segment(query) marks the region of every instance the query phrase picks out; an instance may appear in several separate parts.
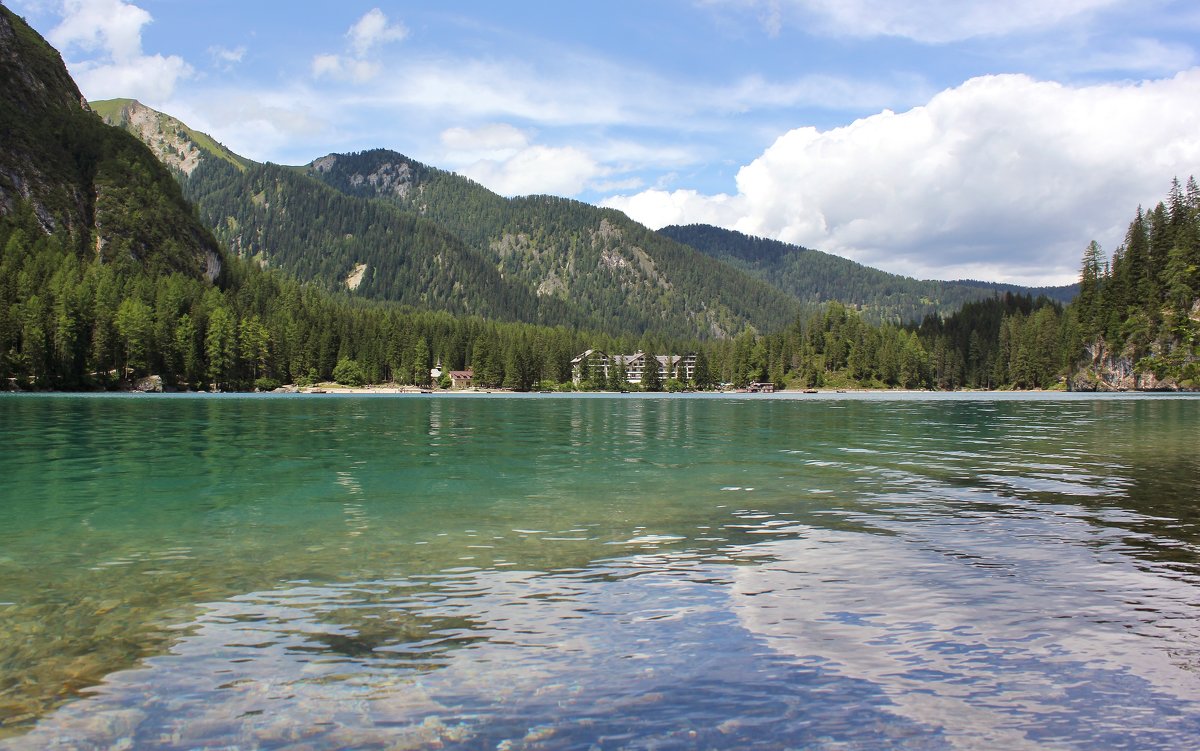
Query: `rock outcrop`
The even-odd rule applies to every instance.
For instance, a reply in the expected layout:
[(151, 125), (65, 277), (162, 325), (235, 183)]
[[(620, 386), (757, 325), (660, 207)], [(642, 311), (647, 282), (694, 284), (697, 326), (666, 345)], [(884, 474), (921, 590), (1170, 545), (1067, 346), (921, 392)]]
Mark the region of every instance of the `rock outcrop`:
[(1101, 341), (1085, 347), (1088, 362), (1068, 378), (1069, 391), (1088, 392), (1160, 391), (1194, 391), (1191, 387), (1182, 385), (1170, 377), (1160, 379), (1152, 372), (1138, 369), (1130, 356), (1123, 354), (1111, 353)]

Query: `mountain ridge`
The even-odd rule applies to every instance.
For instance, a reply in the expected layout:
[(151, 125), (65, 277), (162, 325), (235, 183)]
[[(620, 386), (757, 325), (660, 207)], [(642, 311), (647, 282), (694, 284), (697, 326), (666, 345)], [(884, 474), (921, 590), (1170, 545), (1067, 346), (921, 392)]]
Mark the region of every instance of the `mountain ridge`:
[(917, 323), (928, 315), (952, 313), (967, 302), (983, 299), (1007, 292), (1047, 297), (1060, 302), (1069, 302), (1078, 290), (1076, 285), (1057, 287), (1028, 287), (1006, 283), (969, 280), (921, 280), (887, 272), (818, 250), (704, 224), (663, 226), (658, 232), (742, 269), (803, 301), (817, 303), (833, 300), (856, 307), (870, 319), (880, 323)]
[(89, 103), (92, 109), (106, 122), (134, 133), (153, 151), (156, 157), (169, 167), (188, 175), (197, 167), (203, 153), (208, 153), (227, 162), (240, 171), (244, 171), (252, 161), (236, 154), (205, 133), (195, 130), (176, 118), (148, 107), (135, 99), (112, 99)]
[[(462, 177), (385, 150), (324, 156), (300, 167), (261, 165), (230, 152), (177, 120), (127, 99), (95, 103), (108, 122), (142, 137), (176, 171), (185, 192), (212, 231), (235, 253), (277, 266), (334, 290), (423, 307), (552, 325), (585, 326), (612, 333), (659, 333), (707, 338), (731, 337), (746, 329), (765, 330), (785, 325), (802, 309), (795, 301), (760, 281), (656, 235), (619, 212), (549, 195), (506, 199)], [(365, 160), (368, 168), (346, 171), (345, 165)]]
[[(420, 162), (386, 148), (327, 154), (295, 168), (259, 164), (236, 154), (175, 118), (128, 99), (93, 103), (106, 121), (135, 133), (175, 172), (211, 230), (235, 252), (283, 267), (307, 279), (360, 296), (539, 323), (592, 326), (609, 332), (662, 330), (690, 336), (728, 338), (749, 327), (762, 331), (784, 326), (809, 306), (836, 300), (860, 310), (870, 321), (915, 324), (931, 313), (949, 314), (966, 302), (1009, 291), (1069, 299), (1073, 288), (1030, 288), (993, 282), (913, 280), (817, 251), (708, 226), (670, 227), (655, 233), (619, 212), (556, 196), (504, 197), (465, 177)], [(408, 230), (438, 235), (421, 222), (430, 222), (447, 235), (435, 242), (468, 267), (482, 288), (438, 276), (437, 264), (416, 257), (439, 254), (419, 242), (389, 253), (396, 233), (355, 232), (340, 220), (338, 233), (299, 225), (317, 220), (274, 213), (285, 194), (315, 194), (320, 190), (294, 177), (300, 175), (357, 201), (381, 203), (415, 219), (403, 220), (378, 206), (370, 208), (328, 197), (317, 199), (322, 214), (387, 215)], [(440, 292), (417, 294), (404, 276), (415, 268), (425, 269), (419, 283)], [(269, 202), (260, 177), (271, 170), (281, 191)], [(232, 169), (200, 168), (209, 158)], [(300, 246), (284, 248), (278, 242), (297, 237)], [(493, 265), (499, 277), (483, 269)]]
[[(498, 266), (506, 275), (519, 278), (541, 295), (580, 300), (584, 310), (613, 311), (657, 299), (648, 312), (680, 330), (689, 328), (703, 336), (732, 337), (747, 324), (766, 330), (787, 324), (802, 308), (795, 300), (737, 271), (671, 241), (666, 241), (620, 212), (557, 196), (537, 195), (505, 198), (467, 178), (422, 163), (387, 148), (324, 156), (306, 166), (311, 175), (348, 194), (384, 200), (444, 225)], [(620, 323), (617, 317), (607, 316), (600, 321), (605, 329)]]

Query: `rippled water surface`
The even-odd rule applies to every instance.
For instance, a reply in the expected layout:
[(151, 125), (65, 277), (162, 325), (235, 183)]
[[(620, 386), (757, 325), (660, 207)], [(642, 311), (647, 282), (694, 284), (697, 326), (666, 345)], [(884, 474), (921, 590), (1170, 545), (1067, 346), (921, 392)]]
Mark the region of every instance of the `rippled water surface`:
[(1105, 749), (1196, 749), (1200, 733), (1200, 399), (1184, 397), (955, 396), (597, 397), (108, 397), (0, 396), (0, 749), (421, 749)]

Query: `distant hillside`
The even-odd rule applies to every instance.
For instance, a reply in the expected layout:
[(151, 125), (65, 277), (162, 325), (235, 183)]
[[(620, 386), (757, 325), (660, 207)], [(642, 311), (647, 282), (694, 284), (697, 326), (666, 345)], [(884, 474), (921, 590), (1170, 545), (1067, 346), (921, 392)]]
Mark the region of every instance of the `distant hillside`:
[(931, 314), (946, 314), (958, 309), (966, 302), (988, 298), (1006, 292), (1046, 297), (1066, 303), (1076, 295), (1077, 286), (1031, 288), (991, 282), (918, 280), (877, 270), (837, 256), (773, 240), (755, 237), (708, 225), (667, 226), (658, 232), (705, 254), (741, 269), (806, 302), (818, 303), (834, 300), (860, 308), (868, 319), (878, 322), (916, 322)]
[(383, 149), (322, 157), (303, 167), (263, 166), (233, 153), (208, 136), (130, 99), (94, 103), (107, 121), (137, 135), (176, 173), (205, 224), (233, 251), (335, 290), (432, 309), (553, 325), (584, 326), (615, 334), (656, 332), (672, 336), (727, 338), (752, 327), (760, 331), (776, 330), (792, 321), (806, 306), (836, 300), (860, 309), (870, 321), (914, 323), (928, 314), (953, 312), (965, 302), (1009, 291), (1069, 299), (1072, 289), (1031, 290), (1007, 284), (919, 281), (881, 272), (831, 255), (709, 227), (674, 227), (655, 234), (619, 212), (549, 195), (506, 199), (470, 180)]
[(585, 316), (557, 301), (541, 301), (527, 287), (509, 280), (461, 240), (430, 221), (381, 202), (357, 200), (332, 189), (295, 168), (256, 163), (225, 148), (213, 138), (133, 100), (107, 100), (92, 105), (107, 122), (139, 137), (179, 177), (184, 193), (196, 206), (200, 217), (222, 243), (238, 255), (285, 270), (304, 281), (313, 281), (330, 290), (459, 314), (476, 314), (503, 320), (578, 324)]
[(543, 297), (553, 297), (576, 304), (607, 330), (664, 330), (679, 335), (732, 336), (748, 325), (770, 330), (786, 324), (801, 310), (796, 300), (727, 265), (654, 233), (617, 211), (548, 195), (506, 199), (463, 177), (424, 165), (395, 152), (380, 149), (352, 154), (332, 154), (311, 163), (309, 173), (350, 196), (382, 199), (439, 223), (488, 257), (507, 277), (519, 279)]
[(466, 179), (383, 150), (323, 157), (302, 168), (260, 165), (235, 154), (177, 120), (127, 99), (95, 103), (108, 122), (139, 136), (176, 172), (203, 220), (230, 249), (334, 290), (436, 310), (555, 325), (586, 326), (615, 334), (656, 332), (673, 336), (728, 338), (749, 328), (769, 330), (788, 324), (801, 309), (795, 299), (740, 271), (654, 233), (614, 211), (556, 197), (503, 198)]
[(583, 316), (557, 300), (543, 300), (523, 285), (507, 279), (483, 257), (451, 233), (432, 222), (380, 201), (366, 201), (349, 197), (290, 167), (254, 164), (239, 172), (224, 160), (203, 160), (185, 181), (185, 194), (196, 203), (201, 217), (233, 252), (288, 271), (302, 280), (318, 281), (331, 290), (351, 291), (365, 297), (460, 314), (476, 314), (502, 320), (543, 321), (577, 324)]

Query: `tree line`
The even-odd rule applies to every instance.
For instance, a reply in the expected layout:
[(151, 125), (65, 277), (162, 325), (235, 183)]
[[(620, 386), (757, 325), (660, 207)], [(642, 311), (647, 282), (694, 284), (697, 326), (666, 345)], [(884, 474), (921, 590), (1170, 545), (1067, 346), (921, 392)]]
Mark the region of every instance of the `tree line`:
[[(1135, 216), (1123, 243), (1106, 262), (1093, 242), (1083, 254), (1080, 297), (1067, 307), (1051, 299), (1008, 293), (968, 304), (950, 317), (929, 316), (918, 326), (876, 325), (848, 306), (832, 302), (770, 334), (747, 330), (732, 338), (700, 340), (659, 332), (615, 334), (573, 327), (526, 324), (368, 300), (329, 290), (247, 260), (229, 258), (216, 284), (197, 275), (114, 262), (103, 254), (88, 253), (65, 229), (46, 235), (28, 206), (0, 220), (0, 378), (22, 389), (111, 389), (144, 374), (160, 374), (168, 386), (184, 389), (249, 389), (330, 380), (429, 385), (429, 369), (437, 363), (445, 370), (473, 368), (477, 385), (518, 389), (574, 388), (570, 360), (585, 350), (698, 355), (694, 383), (647, 383), (646, 388), (740, 386), (768, 380), (780, 387), (981, 388), (1054, 388), (1083, 366), (1095, 346), (1128, 358), (1137, 367), (1190, 384), (1197, 381), (1200, 270), (1200, 192), (1191, 178), (1185, 187), (1173, 184), (1169, 200)], [(628, 390), (627, 380), (587, 378), (581, 388)]]

